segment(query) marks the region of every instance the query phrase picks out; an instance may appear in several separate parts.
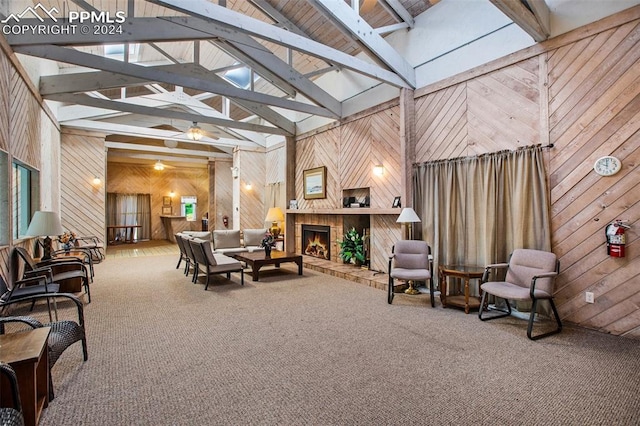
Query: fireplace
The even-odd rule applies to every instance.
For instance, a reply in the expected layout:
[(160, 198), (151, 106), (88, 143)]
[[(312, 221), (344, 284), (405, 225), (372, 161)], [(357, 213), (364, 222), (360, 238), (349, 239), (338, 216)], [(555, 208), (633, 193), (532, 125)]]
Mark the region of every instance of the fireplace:
[(330, 260), (330, 226), (314, 225), (305, 225), (303, 224), (301, 228), (302, 245), (301, 245), (303, 254), (323, 259)]

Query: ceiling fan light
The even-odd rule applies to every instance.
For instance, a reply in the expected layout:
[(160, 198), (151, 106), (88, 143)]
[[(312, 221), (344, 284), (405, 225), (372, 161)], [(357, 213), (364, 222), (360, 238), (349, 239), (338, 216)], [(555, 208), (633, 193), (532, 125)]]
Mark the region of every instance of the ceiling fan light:
[(193, 125), (187, 130), (186, 134), (188, 138), (194, 140), (194, 141), (198, 141), (202, 138), (203, 134), (202, 130), (197, 124), (197, 122), (193, 122)]
[(154, 169), (160, 171), (164, 170), (165, 167), (163, 163), (159, 160), (155, 163), (154, 168)]

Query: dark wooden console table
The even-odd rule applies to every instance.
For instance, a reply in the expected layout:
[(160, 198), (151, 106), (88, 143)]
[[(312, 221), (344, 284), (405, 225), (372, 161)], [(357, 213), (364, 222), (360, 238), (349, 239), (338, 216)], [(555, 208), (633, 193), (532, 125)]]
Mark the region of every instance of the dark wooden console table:
[(252, 267), (252, 281), (259, 281), (259, 270), (266, 265), (274, 265), (278, 268), (281, 263), (290, 262), (295, 262), (298, 266), (298, 275), (303, 275), (303, 270), (302, 255), (289, 252), (277, 251), (272, 251), (270, 257), (266, 257), (265, 252), (261, 250), (254, 252), (246, 252), (229, 254), (237, 260), (245, 262)]

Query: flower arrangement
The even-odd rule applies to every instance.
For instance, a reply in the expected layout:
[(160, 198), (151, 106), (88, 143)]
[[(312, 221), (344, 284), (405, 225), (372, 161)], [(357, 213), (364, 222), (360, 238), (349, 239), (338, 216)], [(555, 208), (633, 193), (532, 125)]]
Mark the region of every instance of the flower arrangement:
[(270, 248), (275, 247), (275, 239), (273, 235), (272, 235), (270, 231), (266, 231), (264, 238), (262, 239), (260, 247), (266, 248), (268, 247)]
[(341, 249), (339, 255), (344, 262), (355, 264), (365, 264), (364, 241), (355, 228), (351, 228), (344, 236), (344, 241), (337, 241)]
[(77, 236), (74, 232), (69, 231), (65, 231), (62, 235), (58, 236), (58, 241), (62, 244), (64, 249), (68, 250), (72, 247), (76, 240)]

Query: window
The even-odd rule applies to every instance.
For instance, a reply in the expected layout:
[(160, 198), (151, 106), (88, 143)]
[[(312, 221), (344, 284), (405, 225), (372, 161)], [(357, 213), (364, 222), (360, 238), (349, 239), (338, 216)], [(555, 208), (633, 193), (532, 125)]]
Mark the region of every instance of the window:
[(21, 238), (25, 236), (31, 218), (38, 205), (38, 197), (39, 177), (38, 172), (18, 162), (13, 161), (13, 166), (12, 175), (12, 216), (13, 220), (12, 235), (13, 239)]

